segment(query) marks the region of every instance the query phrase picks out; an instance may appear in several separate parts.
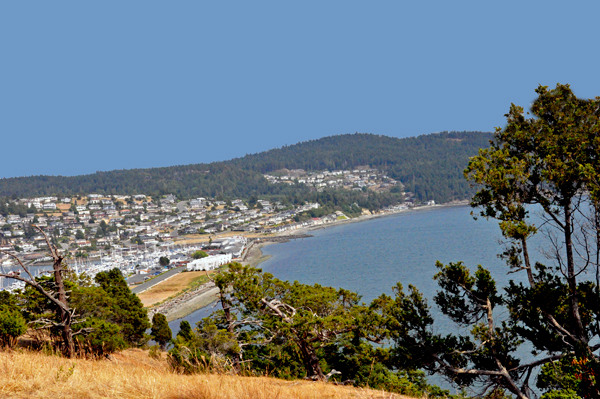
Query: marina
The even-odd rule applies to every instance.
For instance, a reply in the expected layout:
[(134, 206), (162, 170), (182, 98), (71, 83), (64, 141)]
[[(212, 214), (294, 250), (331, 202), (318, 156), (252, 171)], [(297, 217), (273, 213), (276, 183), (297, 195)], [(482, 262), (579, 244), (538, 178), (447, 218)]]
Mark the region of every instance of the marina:
[[(205, 245), (176, 245), (169, 243), (160, 247), (153, 245), (141, 247), (114, 248), (109, 251), (99, 251), (99, 256), (94, 259), (88, 259), (75, 257), (65, 259), (66, 264), (77, 274), (85, 274), (93, 279), (96, 274), (118, 268), (126, 278), (129, 284), (135, 284), (143, 281), (177, 267), (189, 264), (194, 265), (187, 270), (211, 270), (234, 259), (238, 259), (246, 247), (247, 241), (245, 237), (231, 237), (226, 240), (222, 240), (209, 247)], [(26, 273), (15, 260), (3, 262), (0, 266), (0, 273), (18, 276)], [(8, 277), (0, 277), (0, 289), (11, 292), (24, 288), (25, 283)], [(39, 262), (25, 265), (34, 278), (44, 274), (49, 274), (52, 270), (51, 264), (43, 264)], [(192, 260), (191, 256), (194, 252), (203, 250), (211, 256), (197, 260)], [(161, 258), (168, 258), (169, 264), (165, 266), (160, 264)]]

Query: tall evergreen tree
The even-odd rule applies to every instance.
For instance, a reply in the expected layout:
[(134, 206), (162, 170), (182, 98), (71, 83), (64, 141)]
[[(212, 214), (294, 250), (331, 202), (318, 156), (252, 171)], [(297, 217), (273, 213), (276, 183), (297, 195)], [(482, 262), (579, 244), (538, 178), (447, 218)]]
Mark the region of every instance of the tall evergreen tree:
[(188, 341), (192, 339), (192, 333), (193, 335), (192, 329), (190, 323), (186, 320), (182, 320), (180, 323), (180, 329), (178, 333), (177, 332), (177, 337), (181, 337), (183, 340)]
[[(450, 334), (444, 337), (433, 330), (431, 313), (421, 294), (413, 286), (406, 295), (398, 285), (395, 299), (380, 297), (382, 313), (388, 316), (399, 364), (426, 368), (443, 374), (463, 384), (479, 383), (497, 393), (505, 390), (522, 399), (531, 397), (530, 379), (537, 367), (544, 366), (545, 374), (539, 385), (549, 390), (545, 398), (580, 396), (586, 398), (600, 397), (596, 379), (600, 374), (600, 362), (596, 353), (599, 349), (600, 297), (598, 276), (600, 272), (600, 224), (597, 216), (600, 167), (597, 156), (600, 152), (600, 98), (585, 100), (576, 98), (568, 86), (559, 84), (552, 90), (542, 86), (537, 89), (538, 96), (531, 108), (533, 117), (527, 118), (522, 107), (511, 105), (506, 128), (497, 130), (490, 148), (481, 150), (477, 157), (473, 157), (464, 175), (480, 189), (471, 202), (483, 217), (497, 219), (508, 246), (503, 254), (512, 272), (525, 272), (527, 284), (511, 282), (504, 293), (499, 293), (490, 272), (481, 266), (472, 274), (462, 263), (438, 264), (440, 271), (436, 277), (442, 290), (434, 299), (442, 312), (459, 325), (471, 328), (470, 334)], [(528, 216), (534, 206), (548, 228), (547, 265), (531, 262), (529, 239), (540, 230)], [(525, 340), (539, 357), (526, 364), (517, 355), (517, 350)], [(574, 392), (560, 391), (556, 379), (548, 378), (549, 369), (561, 378), (574, 379)], [(508, 318), (499, 321), (497, 309), (503, 305), (508, 311)]]
[(117, 324), (121, 327), (124, 338), (131, 345), (142, 345), (145, 341), (145, 332), (150, 326), (147, 313), (137, 295), (131, 292), (120, 270), (115, 268), (109, 271), (98, 273), (95, 278), (96, 283), (115, 301), (116, 306), (112, 307), (108, 316), (107, 314), (107, 320)]
[(172, 339), (172, 332), (169, 326), (166, 318), (163, 314), (155, 313), (152, 320), (151, 334), (153, 338), (161, 347), (163, 349), (165, 348), (167, 343)]

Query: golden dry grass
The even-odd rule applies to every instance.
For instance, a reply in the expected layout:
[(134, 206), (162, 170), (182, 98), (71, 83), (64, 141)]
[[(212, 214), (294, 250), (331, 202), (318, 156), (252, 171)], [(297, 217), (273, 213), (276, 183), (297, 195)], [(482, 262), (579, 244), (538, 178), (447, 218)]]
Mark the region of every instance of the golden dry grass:
[(178, 243), (176, 244), (188, 245), (202, 243), (208, 243), (209, 241), (209, 236), (205, 235), (187, 235), (186, 234), (185, 239), (178, 238), (174, 238), (173, 242), (174, 241)]
[[(154, 286), (146, 291), (142, 292), (138, 296), (142, 302), (143, 306), (148, 307), (160, 302), (181, 292), (186, 288), (191, 288), (199, 282), (206, 279), (206, 272), (202, 271), (190, 272), (180, 273), (169, 279)], [(216, 271), (211, 271), (210, 275)]]
[(91, 360), (79, 359), (71, 360), (55, 356), (48, 356), (35, 352), (0, 352), (0, 398), (66, 398), (81, 399), (85, 398), (160, 399), (258, 399), (284, 398), (307, 399), (328, 398), (332, 399), (353, 398), (362, 399), (407, 398), (402, 396), (373, 390), (302, 381), (293, 382), (263, 377), (238, 377), (227, 375), (208, 374), (194, 375), (182, 375), (171, 373), (164, 360), (152, 360), (144, 350), (128, 350), (114, 355), (114, 360)]

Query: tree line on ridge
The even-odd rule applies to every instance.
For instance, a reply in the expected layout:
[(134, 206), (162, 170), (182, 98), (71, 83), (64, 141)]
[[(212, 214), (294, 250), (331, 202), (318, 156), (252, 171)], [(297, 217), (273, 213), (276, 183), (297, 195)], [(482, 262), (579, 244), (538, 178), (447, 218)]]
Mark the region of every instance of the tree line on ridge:
[(487, 146), (491, 137), (491, 133), (475, 132), (444, 132), (401, 139), (378, 135), (361, 133), (332, 136), (300, 143), (221, 162), (143, 169), (119, 170), (70, 177), (60, 176), (38, 176), (7, 178), (0, 179), (0, 196), (17, 198), (54, 195), (70, 196), (94, 193), (113, 195), (145, 194), (152, 195), (175, 194), (182, 200), (195, 197), (248, 198), (255, 196), (276, 199), (290, 198), (294, 195), (307, 196), (311, 189), (303, 185), (269, 184), (262, 174), (282, 169), (303, 169), (307, 171), (349, 169), (364, 165), (385, 171), (389, 176), (402, 182), (408, 191), (414, 192), (416, 200), (423, 201), (434, 199), (438, 202), (468, 199), (475, 191), (462, 179), (462, 170), (466, 167), (469, 157), (476, 155), (478, 149)]

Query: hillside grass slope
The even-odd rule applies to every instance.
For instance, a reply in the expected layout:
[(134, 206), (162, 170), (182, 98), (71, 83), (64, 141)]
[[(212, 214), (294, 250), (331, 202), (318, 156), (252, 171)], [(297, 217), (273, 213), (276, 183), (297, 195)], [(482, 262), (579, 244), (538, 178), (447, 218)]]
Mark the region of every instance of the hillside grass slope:
[(367, 389), (304, 381), (288, 381), (265, 377), (243, 377), (215, 374), (181, 375), (170, 372), (166, 361), (149, 358), (147, 351), (131, 349), (113, 355), (113, 360), (68, 359), (56, 356), (50, 356), (35, 352), (22, 351), (0, 352), (0, 398), (70, 398), (74, 399), (93, 398), (148, 399), (258, 399), (284, 398), (305, 399), (327, 398), (336, 399), (348, 398), (367, 399), (409, 399), (405, 396)]

